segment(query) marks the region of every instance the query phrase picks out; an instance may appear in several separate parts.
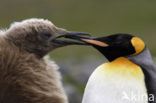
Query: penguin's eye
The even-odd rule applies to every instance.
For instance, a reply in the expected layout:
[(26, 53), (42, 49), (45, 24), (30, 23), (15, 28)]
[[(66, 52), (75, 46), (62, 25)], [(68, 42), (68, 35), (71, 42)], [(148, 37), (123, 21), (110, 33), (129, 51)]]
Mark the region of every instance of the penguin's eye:
[(49, 33), (42, 33), (44, 34), (40, 34), (41, 38), (45, 39), (49, 39), (51, 36), (51, 34)]

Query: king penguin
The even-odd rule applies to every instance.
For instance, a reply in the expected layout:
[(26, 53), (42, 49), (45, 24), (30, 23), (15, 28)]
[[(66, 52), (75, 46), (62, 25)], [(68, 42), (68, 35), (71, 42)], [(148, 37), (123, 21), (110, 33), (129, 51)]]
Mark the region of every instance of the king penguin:
[(67, 35), (73, 36), (78, 35), (86, 35), (86, 33), (68, 31), (64, 29), (55, 26), (51, 21), (43, 19), (31, 18), (33, 19), (29, 19), (19, 22), (15, 22), (11, 25), (9, 29), (5, 30), (0, 30), (0, 103), (68, 103), (67, 96), (62, 85), (61, 76), (57, 65), (47, 57), (48, 53), (51, 52), (57, 48), (62, 47), (69, 45), (83, 45), (84, 43), (74, 41), (66, 40), (57, 40)]
[(147, 47), (143, 41), (138, 37), (128, 34), (115, 34), (108, 36), (104, 37), (92, 38), (91, 37), (87, 38), (81, 38), (81, 40), (91, 45), (103, 54), (108, 60), (108, 62), (103, 64), (96, 68), (89, 78), (88, 82), (86, 86), (83, 98), (82, 103), (156, 103), (156, 67), (153, 61), (150, 53)]

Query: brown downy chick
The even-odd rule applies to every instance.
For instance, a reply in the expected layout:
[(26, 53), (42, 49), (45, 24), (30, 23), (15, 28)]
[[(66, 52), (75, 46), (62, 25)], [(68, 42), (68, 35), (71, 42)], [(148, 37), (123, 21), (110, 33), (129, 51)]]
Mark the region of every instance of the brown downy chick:
[(9, 29), (5, 31), (1, 31), (0, 34), (0, 103), (67, 103), (67, 98), (62, 86), (60, 75), (57, 69), (58, 68), (54, 62), (49, 60), (45, 55), (56, 48), (69, 45), (75, 44), (79, 44), (80, 45), (84, 43), (74, 41), (56, 40), (56, 38), (63, 37), (67, 35), (85, 35), (85, 33), (77, 32), (70, 32), (63, 29), (57, 27), (49, 21), (48, 20), (38, 19), (29, 19), (21, 22), (17, 22), (13, 23)]

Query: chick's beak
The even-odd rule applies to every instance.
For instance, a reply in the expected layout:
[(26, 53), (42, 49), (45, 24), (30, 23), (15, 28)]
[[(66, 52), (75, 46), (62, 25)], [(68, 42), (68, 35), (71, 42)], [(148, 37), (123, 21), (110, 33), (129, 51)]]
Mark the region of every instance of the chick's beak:
[[(75, 45), (88, 45), (88, 43), (82, 41), (81, 38), (86, 38), (84, 37), (88, 38), (86, 37), (90, 36), (90, 34), (81, 32), (69, 32), (67, 33), (66, 33), (57, 37), (53, 40), (51, 41), (54, 43), (60, 46)], [(73, 40), (60, 40), (60, 38), (68, 38)]]

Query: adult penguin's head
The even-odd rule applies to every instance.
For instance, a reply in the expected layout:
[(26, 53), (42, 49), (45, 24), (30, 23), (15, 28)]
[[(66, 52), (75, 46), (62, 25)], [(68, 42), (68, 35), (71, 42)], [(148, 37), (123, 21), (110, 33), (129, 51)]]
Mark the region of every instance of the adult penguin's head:
[(114, 34), (109, 36), (103, 37), (92, 38), (90, 37), (86, 37), (79, 39), (93, 46), (105, 56), (109, 61), (113, 61), (115, 59), (119, 57), (124, 57), (136, 55), (142, 52), (145, 48), (145, 43), (139, 38), (129, 34)]

